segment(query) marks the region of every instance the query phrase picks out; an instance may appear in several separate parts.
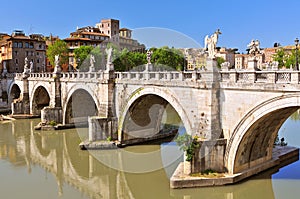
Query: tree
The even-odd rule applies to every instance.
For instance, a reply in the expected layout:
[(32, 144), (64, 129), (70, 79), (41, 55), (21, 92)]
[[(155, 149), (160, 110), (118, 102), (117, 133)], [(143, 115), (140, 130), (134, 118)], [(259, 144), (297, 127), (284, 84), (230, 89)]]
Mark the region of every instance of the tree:
[[(128, 71), (138, 67), (147, 63), (146, 56), (146, 54), (145, 53), (135, 52), (130, 52), (126, 49), (123, 49), (119, 56), (113, 61), (115, 68), (115, 70), (120, 71)], [(137, 70), (139, 70), (138, 68)]]
[(46, 53), (49, 60), (52, 66), (53, 66), (56, 64), (54, 63), (55, 59), (55, 55), (59, 55), (60, 57), (60, 62), (61, 66), (69, 64), (68, 63), (68, 47), (66, 42), (62, 40), (57, 40), (51, 45), (49, 45)]
[(80, 46), (80, 47), (75, 49), (74, 52), (74, 57), (76, 61), (77, 65), (77, 69), (84, 69), (89, 67), (89, 61), (85, 59), (89, 58), (89, 56), (91, 52), (93, 49), (93, 47), (91, 46)]
[(277, 61), (278, 63), (278, 67), (281, 68), (285, 65), (286, 55), (286, 54), (282, 48), (278, 49), (277, 51), (273, 56), (274, 61)]
[(217, 64), (218, 68), (221, 68), (221, 64), (225, 62), (225, 59), (222, 57), (218, 57), (216, 58), (217, 60)]
[(164, 46), (166, 47), (156, 48), (151, 48), (150, 50), (154, 51), (153, 52), (152, 56), (151, 61), (156, 67), (164, 66), (165, 67), (169, 67), (169, 69), (182, 70), (183, 70), (184, 66), (186, 61), (182, 52), (177, 49), (173, 48), (169, 49), (171, 48)]

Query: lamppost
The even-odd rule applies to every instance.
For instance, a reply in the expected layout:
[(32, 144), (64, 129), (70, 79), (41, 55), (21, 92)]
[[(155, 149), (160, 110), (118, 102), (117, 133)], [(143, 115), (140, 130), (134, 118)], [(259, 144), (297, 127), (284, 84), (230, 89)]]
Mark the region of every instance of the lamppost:
[(298, 57), (298, 50), (299, 40), (300, 39), (296, 38), (295, 41), (296, 52), (295, 53), (296, 63), (295, 70), (299, 70)]

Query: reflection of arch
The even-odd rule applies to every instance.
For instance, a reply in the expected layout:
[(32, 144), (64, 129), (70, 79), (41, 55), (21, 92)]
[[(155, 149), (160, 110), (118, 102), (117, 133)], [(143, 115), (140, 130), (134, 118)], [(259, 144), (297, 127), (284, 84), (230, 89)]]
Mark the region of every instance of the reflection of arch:
[(272, 159), (272, 154), (273, 144), (279, 129), (288, 117), (298, 109), (300, 105), (300, 94), (292, 94), (290, 95), (277, 97), (267, 101), (256, 107), (245, 116), (234, 130), (233, 134), (230, 139), (226, 150), (226, 155), (225, 159), (229, 173), (236, 173)]
[(89, 158), (90, 154), (88, 153), (82, 153), (80, 148), (78, 146), (79, 141), (79, 137), (78, 134), (69, 133), (65, 133), (64, 135), (63, 144), (64, 145), (63, 149), (65, 153), (65, 159), (69, 161), (65, 161), (65, 165), (68, 165), (68, 172), (72, 174), (74, 176), (79, 176), (84, 179), (84, 178), (88, 179), (89, 177)]
[(144, 88), (140, 88), (133, 92), (134, 93), (130, 96), (128, 101), (125, 107), (121, 113), (119, 121), (118, 138), (120, 142), (122, 139), (122, 131), (124, 126), (124, 122), (126, 119), (127, 114), (134, 108), (131, 107), (135, 106), (135, 103), (139, 101), (143, 96), (157, 96), (161, 98), (172, 106), (176, 111), (181, 119), (184, 126), (187, 132), (187, 133), (191, 134), (192, 127), (190, 122), (185, 111), (179, 102), (169, 90), (156, 87), (142, 87)]
[(50, 97), (49, 93), (46, 89), (46, 88), (42, 86), (38, 86), (39, 87), (35, 87), (37, 88), (33, 90), (33, 93), (31, 101), (32, 113), (34, 115), (41, 115), (41, 110), (45, 107), (50, 105)]
[(78, 123), (84, 122), (86, 123), (88, 119), (88, 116), (93, 116), (98, 115), (98, 112), (99, 108), (98, 102), (95, 98), (92, 91), (89, 89), (84, 89), (80, 88), (76, 89), (73, 88), (69, 93), (64, 109), (64, 123), (66, 124), (75, 123), (80, 122)]

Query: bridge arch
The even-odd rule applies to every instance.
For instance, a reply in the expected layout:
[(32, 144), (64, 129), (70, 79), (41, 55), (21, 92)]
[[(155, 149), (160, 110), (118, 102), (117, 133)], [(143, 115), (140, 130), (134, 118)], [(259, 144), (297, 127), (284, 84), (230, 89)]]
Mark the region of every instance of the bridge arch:
[(242, 119), (234, 130), (232, 135), (228, 143), (225, 156), (225, 164), (227, 164), (228, 172), (232, 174), (241, 172), (242, 171), (256, 166), (272, 159), (273, 145), (279, 130), (283, 123), (296, 111), (300, 108), (300, 94), (289, 94), (273, 98), (262, 103), (253, 109)]
[(12, 100), (18, 99), (22, 97), (23, 89), (22, 85), (17, 83), (18, 82), (12, 81), (8, 87), (8, 91), (7, 89), (8, 95), (8, 102), (9, 104), (14, 101)]
[(83, 87), (78, 85), (74, 85), (69, 91), (63, 104), (63, 123), (66, 124), (75, 123), (74, 118), (77, 118), (77, 122), (81, 123), (82, 122), (87, 122), (87, 117), (89, 116), (93, 116), (98, 115), (100, 104), (97, 95), (89, 86)]
[[(184, 109), (178, 100), (174, 97), (175, 95), (169, 90), (165, 88), (153, 87), (141, 87), (137, 89), (136, 89), (128, 99), (129, 99), (126, 103), (125, 107), (121, 110), (119, 119), (118, 132), (118, 141), (122, 141), (124, 123), (129, 112), (135, 104), (137, 102), (143, 98), (149, 96), (151, 101), (153, 96), (155, 96), (162, 100), (161, 102), (170, 104), (175, 110), (180, 118), (185, 128), (187, 133), (190, 134), (192, 133), (192, 126), (190, 121)], [(166, 104), (161, 104), (164, 105)]]
[(34, 115), (41, 115), (41, 110), (45, 107), (50, 105), (50, 92), (47, 87), (46, 87), (41, 84), (36, 84), (38, 85), (35, 85), (30, 96), (32, 96), (30, 101), (31, 113)]

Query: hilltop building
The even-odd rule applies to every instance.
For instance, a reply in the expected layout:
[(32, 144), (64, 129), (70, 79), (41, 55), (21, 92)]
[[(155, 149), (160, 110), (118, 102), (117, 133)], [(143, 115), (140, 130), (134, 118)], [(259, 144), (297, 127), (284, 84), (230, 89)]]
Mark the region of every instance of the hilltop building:
[(29, 61), (33, 63), (33, 67), (31, 68), (32, 72), (40, 72), (45, 71), (46, 61), (46, 45), (43, 35), (39, 34), (33, 34), (26, 36), (24, 32), (20, 30), (15, 30), (11, 35), (5, 34), (1, 34), (0, 41), (0, 62), (1, 72), (5, 67), (9, 73), (13, 73), (18, 72), (18, 73), (23, 72), (24, 68), (25, 61), (25, 57), (27, 57)]
[(141, 51), (141, 52), (145, 51), (145, 45), (141, 44), (136, 40), (132, 39), (132, 30), (125, 28), (120, 28), (120, 24), (119, 20), (113, 19), (103, 19), (95, 25), (95, 27), (90, 26), (79, 28), (74, 32), (70, 33), (70, 37), (63, 40), (67, 42), (69, 49), (69, 64), (76, 68), (77, 64), (74, 55), (74, 49), (78, 48), (81, 46), (91, 46), (95, 47), (98, 46), (104, 50), (107, 46), (108, 43), (112, 43), (117, 46), (121, 51), (125, 48), (131, 51)]

